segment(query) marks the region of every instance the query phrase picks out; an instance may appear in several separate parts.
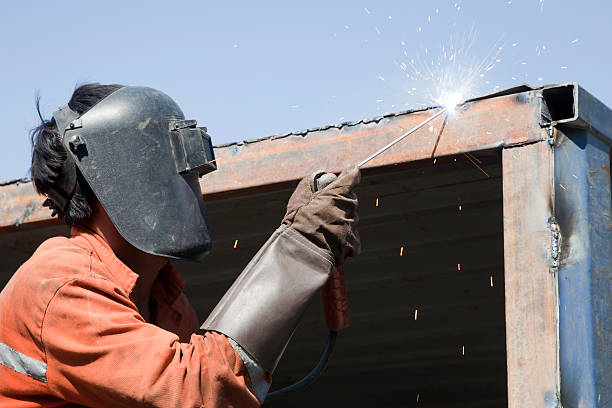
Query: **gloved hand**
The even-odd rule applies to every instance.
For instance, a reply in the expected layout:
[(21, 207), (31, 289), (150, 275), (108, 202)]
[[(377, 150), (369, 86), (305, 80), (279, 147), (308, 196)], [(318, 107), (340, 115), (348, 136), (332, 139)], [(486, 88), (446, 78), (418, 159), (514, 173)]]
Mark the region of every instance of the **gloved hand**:
[[(213, 330), (224, 334), (242, 348), (269, 373), (273, 372), (299, 322), (302, 318), (313, 296), (318, 293), (329, 280), (333, 261), (340, 267), (347, 256), (357, 255), (360, 251), (359, 235), (356, 230), (358, 201), (352, 189), (360, 180), (359, 168), (353, 167), (342, 172), (340, 176), (326, 187), (315, 193), (311, 192), (310, 177), (303, 179), (289, 201), (283, 225), (275, 231), (249, 263), (202, 325), (202, 330)], [(323, 175), (318, 181), (325, 181)], [(313, 244), (321, 249), (313, 248)]]
[(360, 172), (358, 167), (354, 166), (343, 171), (336, 180), (320, 191), (313, 193), (311, 189), (309, 177), (302, 179), (288, 202), (287, 211), (283, 219), (282, 223), (296, 230), (320, 248), (328, 250), (334, 255), (336, 266), (341, 266), (347, 257), (356, 256), (360, 253), (360, 240), (356, 225), (358, 221), (357, 209), (358, 201), (353, 189), (360, 181)]

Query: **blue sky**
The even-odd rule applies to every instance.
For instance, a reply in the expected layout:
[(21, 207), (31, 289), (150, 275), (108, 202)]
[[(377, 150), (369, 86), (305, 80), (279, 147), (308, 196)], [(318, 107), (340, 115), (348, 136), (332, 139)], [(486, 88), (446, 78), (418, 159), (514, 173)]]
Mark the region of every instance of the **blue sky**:
[[(3, 126), (0, 154), (0, 181), (28, 176), (30, 153), (29, 130), (38, 123), (33, 103), (36, 91), (40, 92), (43, 112), (46, 117), (68, 100), (76, 84), (90, 82), (153, 86), (169, 94), (181, 105), (187, 117), (208, 128), (215, 144), (358, 119), (433, 104), (429, 92), (432, 83), (410, 68), (411, 59), (417, 68), (443, 57), (437, 72), (457, 72), (448, 59), (451, 44), (458, 50), (465, 39), (472, 46), (460, 53), (465, 63), (483, 62), (483, 68), (472, 84), (471, 93), (479, 94), (524, 83), (535, 85), (576, 81), (608, 105), (612, 106), (611, 2), (606, 0), (537, 0), (327, 1), (311, 0), (307, 2), (113, 1), (102, 2), (50, 1), (13, 1), (3, 7), (0, 17), (0, 91), (0, 116)], [(445, 60), (441, 46), (448, 52)]]

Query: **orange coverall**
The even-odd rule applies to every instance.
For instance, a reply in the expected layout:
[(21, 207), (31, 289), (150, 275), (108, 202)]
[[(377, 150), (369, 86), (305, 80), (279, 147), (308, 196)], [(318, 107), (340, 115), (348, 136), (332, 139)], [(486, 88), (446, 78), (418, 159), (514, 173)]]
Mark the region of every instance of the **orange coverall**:
[(251, 382), (245, 365), (226, 337), (215, 332), (199, 333), (199, 323), (195, 312), (182, 292), (183, 282), (174, 268), (169, 264), (162, 269), (152, 291), (152, 324), (144, 322), (130, 296), (138, 276), (119, 260), (100, 237), (83, 229), (74, 227), (71, 238), (55, 237), (45, 241), (28, 261), (21, 266), (0, 294), (0, 407), (66, 407), (83, 405), (94, 407), (159, 407), (256, 407), (262, 405), (251, 390)]

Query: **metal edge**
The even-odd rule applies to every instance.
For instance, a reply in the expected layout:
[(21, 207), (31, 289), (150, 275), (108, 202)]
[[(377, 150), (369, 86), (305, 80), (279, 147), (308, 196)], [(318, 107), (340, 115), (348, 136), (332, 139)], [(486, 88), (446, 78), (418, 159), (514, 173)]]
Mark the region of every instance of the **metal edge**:
[(543, 93), (550, 90), (571, 86), (573, 95), (573, 115), (562, 119), (551, 120), (551, 124), (555, 126), (564, 126), (582, 129), (586, 129), (590, 132), (597, 136), (609, 145), (612, 145), (612, 110), (574, 81), (567, 83), (543, 87), (538, 89)]

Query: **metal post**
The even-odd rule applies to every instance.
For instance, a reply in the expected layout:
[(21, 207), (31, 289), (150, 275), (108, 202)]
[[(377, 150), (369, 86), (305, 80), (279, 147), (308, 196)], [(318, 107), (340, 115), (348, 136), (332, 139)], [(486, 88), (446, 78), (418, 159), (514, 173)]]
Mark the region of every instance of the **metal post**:
[(612, 324), (610, 296), (612, 292), (612, 238), (610, 172), (610, 144), (587, 130), (564, 128), (558, 133), (554, 156), (555, 162), (555, 206), (562, 239), (559, 267), (561, 402), (564, 407), (605, 407), (612, 403), (612, 372), (610, 365), (612, 358)]
[(557, 312), (558, 308), (557, 277), (551, 261), (551, 247), (552, 239), (551, 220), (554, 213), (553, 202), (553, 155), (551, 147), (545, 140), (538, 143), (504, 149), (502, 156), (504, 228), (504, 258), (506, 305), (506, 328), (508, 391), (508, 404), (509, 408), (528, 407), (559, 407), (558, 336)]

